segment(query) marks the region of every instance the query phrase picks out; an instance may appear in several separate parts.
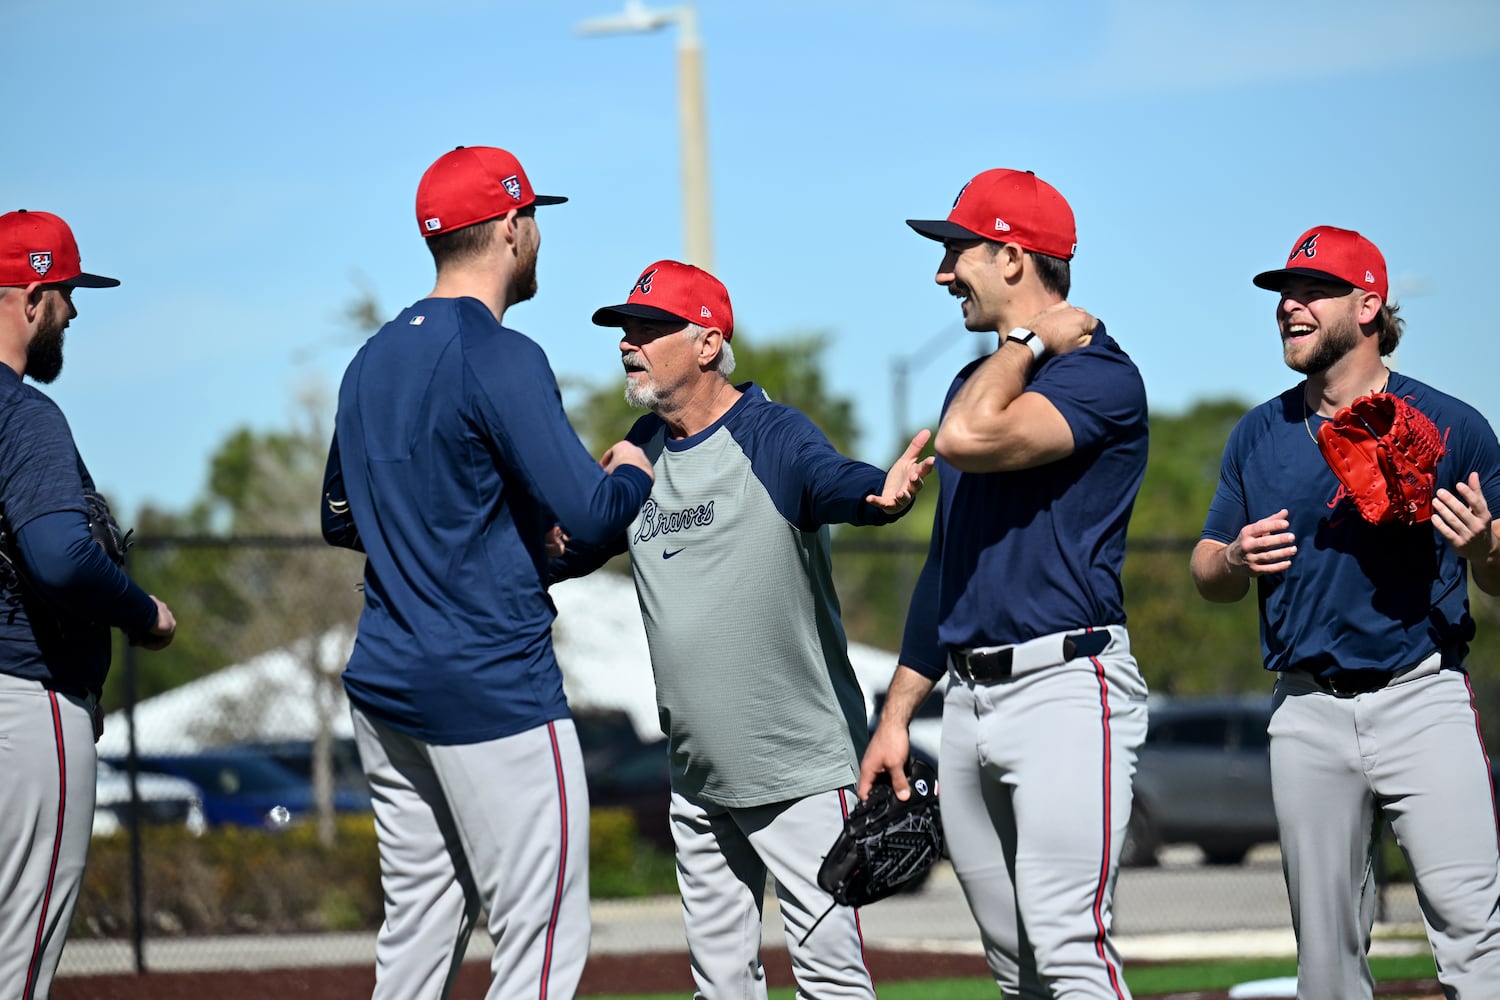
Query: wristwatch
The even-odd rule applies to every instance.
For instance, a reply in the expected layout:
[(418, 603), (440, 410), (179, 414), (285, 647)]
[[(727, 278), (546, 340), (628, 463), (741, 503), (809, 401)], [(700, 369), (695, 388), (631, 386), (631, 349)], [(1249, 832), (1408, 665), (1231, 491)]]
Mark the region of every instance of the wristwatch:
[(1026, 347), (1031, 351), (1035, 360), (1039, 360), (1046, 351), (1046, 346), (1036, 333), (1029, 329), (1022, 327), (1016, 327), (1009, 332), (1005, 338), (1007, 342), (1014, 342)]

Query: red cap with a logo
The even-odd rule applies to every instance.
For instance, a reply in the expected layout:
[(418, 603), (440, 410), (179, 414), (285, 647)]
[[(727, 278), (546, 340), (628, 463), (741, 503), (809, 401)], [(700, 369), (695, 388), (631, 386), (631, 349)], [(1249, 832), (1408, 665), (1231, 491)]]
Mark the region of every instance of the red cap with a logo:
[(430, 166), (420, 181), (416, 198), (417, 219), (423, 236), (429, 237), (449, 232), (501, 216), (513, 209), (522, 209), (528, 206), (559, 204), (567, 201), (567, 197), (536, 195), (527, 176), (514, 155), (503, 149), (482, 146), (468, 147), (460, 146), (441, 157)]
[(1383, 302), (1388, 298), (1388, 283), (1386, 262), (1378, 247), (1356, 231), (1321, 225), (1306, 231), (1293, 246), (1284, 268), (1263, 272), (1253, 278), (1254, 285), (1269, 290), (1280, 291), (1289, 277), (1298, 276), (1341, 282), (1377, 294)]
[(733, 329), (733, 313), (727, 289), (716, 277), (696, 266), (672, 260), (662, 260), (648, 266), (636, 280), (626, 303), (598, 309), (591, 318), (597, 326), (622, 327), (628, 317), (657, 322), (686, 322), (721, 330), (725, 340), (731, 340)]
[(0, 215), (0, 287), (22, 287), (34, 282), (75, 287), (116, 287), (120, 280), (82, 272), (77, 242), (69, 226), (60, 217), (46, 212), (20, 210)]
[(907, 224), (919, 234), (937, 241), (985, 239), (1001, 243), (1015, 243), (1030, 251), (1070, 261), (1076, 251), (1076, 227), (1072, 209), (1057, 190), (1028, 171), (993, 169), (978, 174), (961, 189), (946, 220), (907, 220)]

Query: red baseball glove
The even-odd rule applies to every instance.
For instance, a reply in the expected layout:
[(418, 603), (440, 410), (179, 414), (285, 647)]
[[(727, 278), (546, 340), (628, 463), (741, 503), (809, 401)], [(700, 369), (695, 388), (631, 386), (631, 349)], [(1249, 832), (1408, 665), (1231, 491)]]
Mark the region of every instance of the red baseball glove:
[(1395, 523), (1416, 524), (1430, 521), (1438, 460), (1446, 453), (1442, 436), (1431, 420), (1401, 397), (1384, 392), (1361, 396), (1318, 429), (1317, 442), (1323, 455), (1366, 521), (1375, 524)]

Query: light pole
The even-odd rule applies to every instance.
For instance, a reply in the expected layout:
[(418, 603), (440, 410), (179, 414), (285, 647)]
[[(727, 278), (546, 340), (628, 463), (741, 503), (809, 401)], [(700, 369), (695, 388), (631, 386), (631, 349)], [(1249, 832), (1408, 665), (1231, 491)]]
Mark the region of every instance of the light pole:
[[(910, 427), (908, 423), (908, 412), (909, 378), (912, 373), (920, 370), (943, 353), (943, 348), (957, 339), (964, 327), (961, 321), (955, 321), (938, 330), (910, 354), (893, 356), (891, 360), (892, 378), (892, 413), (895, 426), (895, 454), (899, 454), (909, 442)], [(986, 351), (982, 340), (976, 344), (976, 356), (982, 356)]]
[(696, 10), (691, 4), (650, 10), (639, 0), (625, 0), (625, 10), (619, 15), (585, 20), (576, 27), (581, 36), (651, 32), (674, 22), (678, 27), (678, 94), (684, 227), (684, 252), (686, 261), (708, 270), (713, 271), (710, 205), (702, 74), (702, 53), (697, 30)]

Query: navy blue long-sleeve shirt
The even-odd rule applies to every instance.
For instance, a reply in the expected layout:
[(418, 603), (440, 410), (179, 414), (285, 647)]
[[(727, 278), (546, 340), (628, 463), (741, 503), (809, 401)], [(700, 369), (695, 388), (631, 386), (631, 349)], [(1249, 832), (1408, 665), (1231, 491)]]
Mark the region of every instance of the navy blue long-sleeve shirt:
[(431, 744), (463, 744), (499, 738), (569, 715), (550, 635), (556, 610), (546, 592), (545, 534), (555, 522), (583, 542), (604, 542), (628, 526), (650, 491), (650, 476), (631, 466), (606, 475), (567, 422), (554, 375), (539, 345), (499, 323), (483, 304), (472, 298), (421, 300), (397, 316), (363, 346), (344, 374), (326, 476), (322, 532), (330, 543), (365, 551), (365, 606), (344, 680), (351, 701), (364, 712)]
[(100, 693), (110, 662), (110, 626), (141, 633), (156, 623), (156, 604), (96, 545), (89, 531), (84, 493), (95, 486), (76, 448), (65, 417), (53, 401), (6, 366), (0, 364), (0, 510), (13, 537), (12, 549), (4, 555), (15, 563), (14, 584), (0, 592), (0, 672), (30, 679), (73, 694)]

